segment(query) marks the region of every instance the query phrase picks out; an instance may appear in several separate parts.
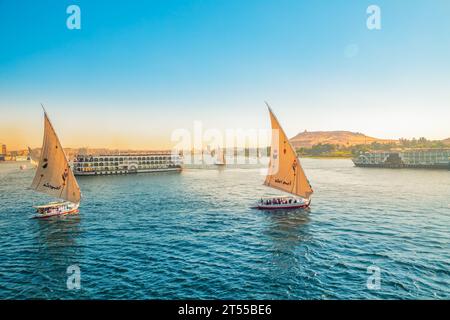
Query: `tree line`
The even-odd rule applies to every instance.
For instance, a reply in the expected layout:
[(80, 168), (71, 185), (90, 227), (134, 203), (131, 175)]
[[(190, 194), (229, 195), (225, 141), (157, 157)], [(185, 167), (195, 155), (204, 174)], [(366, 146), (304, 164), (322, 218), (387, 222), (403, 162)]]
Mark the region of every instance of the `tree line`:
[(404, 149), (408, 148), (421, 149), (437, 149), (449, 147), (443, 141), (437, 140), (428, 140), (423, 137), (416, 139), (406, 139), (402, 138), (395, 142), (385, 143), (373, 142), (369, 144), (362, 144), (347, 146), (338, 144), (320, 143), (308, 148), (302, 147), (296, 149), (298, 155), (309, 156), (334, 157), (351, 157), (359, 155), (361, 152), (378, 151), (389, 151), (393, 149)]

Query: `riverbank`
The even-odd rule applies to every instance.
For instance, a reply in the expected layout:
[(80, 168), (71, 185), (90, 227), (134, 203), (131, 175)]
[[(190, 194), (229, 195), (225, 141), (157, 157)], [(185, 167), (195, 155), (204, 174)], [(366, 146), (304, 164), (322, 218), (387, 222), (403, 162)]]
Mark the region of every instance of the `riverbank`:
[(350, 156), (340, 156), (332, 155), (334, 156), (320, 155), (318, 156), (302, 155), (297, 156), (300, 158), (321, 159), (351, 159), (354, 157)]

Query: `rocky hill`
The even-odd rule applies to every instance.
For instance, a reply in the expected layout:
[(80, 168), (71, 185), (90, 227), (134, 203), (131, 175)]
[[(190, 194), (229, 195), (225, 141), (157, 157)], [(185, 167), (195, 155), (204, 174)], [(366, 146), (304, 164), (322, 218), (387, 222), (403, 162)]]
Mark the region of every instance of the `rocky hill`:
[(348, 131), (313, 131), (311, 132), (305, 131), (298, 134), (294, 137), (289, 140), (296, 149), (302, 147), (309, 148), (320, 143), (323, 144), (331, 144), (347, 146), (362, 144), (369, 144), (373, 142), (384, 143), (397, 143), (397, 140), (392, 140), (380, 139), (367, 136), (361, 133), (357, 133)]

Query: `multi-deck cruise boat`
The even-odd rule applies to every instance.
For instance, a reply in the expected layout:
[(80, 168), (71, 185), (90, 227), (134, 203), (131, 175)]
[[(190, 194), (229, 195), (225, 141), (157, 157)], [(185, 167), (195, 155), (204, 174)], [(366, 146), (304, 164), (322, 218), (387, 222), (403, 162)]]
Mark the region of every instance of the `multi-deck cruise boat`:
[(450, 169), (450, 149), (418, 149), (416, 150), (407, 150), (395, 152), (393, 151), (366, 152), (353, 159), (355, 166), (362, 167), (400, 168), (418, 168), (441, 169)]
[(133, 153), (123, 153), (99, 155), (76, 155), (73, 161), (73, 168), (74, 174), (79, 176), (84, 175), (109, 175), (126, 174), (150, 172), (177, 171), (181, 171), (182, 167), (182, 160), (180, 156), (172, 154), (170, 151), (149, 151), (151, 152)]

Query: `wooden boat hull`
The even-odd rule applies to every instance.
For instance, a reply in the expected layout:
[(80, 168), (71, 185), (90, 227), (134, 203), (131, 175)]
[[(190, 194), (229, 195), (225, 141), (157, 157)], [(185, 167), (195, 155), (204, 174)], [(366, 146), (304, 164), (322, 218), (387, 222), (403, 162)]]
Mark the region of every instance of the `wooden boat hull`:
[(64, 212), (62, 212), (46, 214), (35, 215), (32, 219), (47, 219), (49, 218), (62, 216), (69, 215), (74, 215), (79, 213), (79, 209), (74, 209)]
[(43, 206), (39, 206), (36, 208), (51, 207), (56, 209), (46, 213), (39, 213), (39, 209), (38, 208), (38, 212), (34, 217), (33, 215), (32, 219), (46, 219), (55, 217), (59, 217), (69, 215), (73, 215), (78, 214), (79, 210), (79, 208), (78, 210), (79, 204), (72, 204), (72, 205), (61, 208), (63, 206), (68, 204), (64, 203), (51, 203), (51, 204)]
[(257, 206), (253, 207), (254, 209), (265, 210), (276, 210), (280, 209), (284, 210), (295, 209), (303, 208), (307, 208), (311, 205), (311, 200), (309, 200), (304, 202), (290, 203), (270, 204), (263, 203), (265, 204), (258, 204)]
[(308, 203), (306, 204), (284, 204), (276, 205), (278, 204), (270, 205), (259, 205), (255, 207), (256, 209), (263, 210), (276, 210), (280, 209), (287, 210), (292, 209), (307, 208), (311, 205)]

